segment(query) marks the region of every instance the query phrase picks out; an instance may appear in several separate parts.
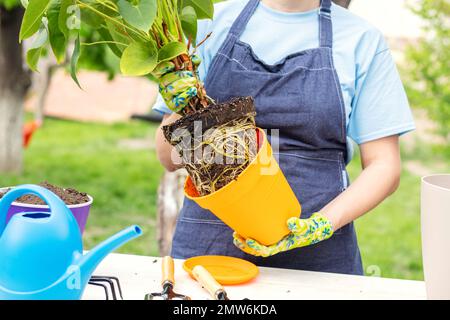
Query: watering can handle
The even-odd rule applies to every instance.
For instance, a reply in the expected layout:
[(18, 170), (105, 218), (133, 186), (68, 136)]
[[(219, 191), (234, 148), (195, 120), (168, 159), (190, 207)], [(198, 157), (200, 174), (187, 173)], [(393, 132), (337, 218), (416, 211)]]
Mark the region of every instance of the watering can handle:
[(52, 192), (38, 185), (27, 184), (25, 185), (21, 185), (14, 188), (7, 192), (0, 201), (0, 237), (5, 228), (8, 209), (15, 200), (20, 197), (27, 194), (32, 194), (39, 197), (46, 202), (50, 209), (51, 214), (49, 218), (53, 220), (57, 219), (62, 222), (68, 223), (72, 222), (70, 220), (71, 216), (75, 224), (75, 221), (72, 215), (66, 215), (62, 212), (70, 211), (62, 200)]

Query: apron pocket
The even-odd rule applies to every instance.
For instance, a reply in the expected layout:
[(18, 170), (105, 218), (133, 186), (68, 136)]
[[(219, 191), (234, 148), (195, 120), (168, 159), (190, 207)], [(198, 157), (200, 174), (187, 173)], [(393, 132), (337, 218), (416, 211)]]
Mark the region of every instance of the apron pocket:
[[(319, 211), (343, 191), (344, 181), (342, 171), (342, 166), (339, 160), (306, 155), (302, 154), (296, 150), (285, 151), (274, 155), (278, 160), (280, 167), (294, 192), (301, 205), (302, 209), (301, 218), (308, 218), (314, 213)], [(336, 235), (345, 231), (342, 228), (335, 232)]]
[(220, 225), (224, 226), (225, 224), (216, 216), (208, 210), (201, 208), (198, 204), (191, 200), (185, 198), (178, 220), (189, 223), (202, 224), (209, 224)]

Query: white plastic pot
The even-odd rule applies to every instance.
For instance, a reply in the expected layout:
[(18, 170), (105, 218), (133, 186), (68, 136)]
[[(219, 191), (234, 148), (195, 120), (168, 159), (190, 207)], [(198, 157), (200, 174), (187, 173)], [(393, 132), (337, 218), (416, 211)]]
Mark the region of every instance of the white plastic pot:
[(450, 299), (450, 174), (435, 175), (422, 177), (421, 197), (421, 211), (422, 243), (424, 272), (428, 299)]

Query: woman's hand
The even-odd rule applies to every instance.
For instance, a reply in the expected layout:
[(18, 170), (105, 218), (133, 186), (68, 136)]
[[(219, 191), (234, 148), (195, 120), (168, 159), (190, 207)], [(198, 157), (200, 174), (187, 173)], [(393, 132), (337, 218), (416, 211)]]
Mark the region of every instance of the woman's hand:
[(165, 139), (162, 127), (168, 125), (172, 123), (182, 117), (176, 113), (169, 114), (165, 114), (161, 123), (156, 132), (155, 143), (156, 141), (156, 150), (157, 156), (162, 165), (170, 172), (172, 172), (182, 167), (182, 162), (181, 158), (178, 153), (172, 145)]
[(287, 223), (288, 228), (291, 232), (276, 244), (269, 246), (265, 246), (252, 239), (244, 239), (236, 233), (233, 233), (234, 243), (238, 248), (247, 253), (256, 256), (268, 257), (276, 254), (282, 252), (297, 248), (306, 246), (320, 242), (329, 238), (333, 235), (333, 227), (330, 220), (320, 213), (314, 213), (309, 219), (290, 218)]
[[(174, 112), (178, 112), (188, 105), (190, 100), (197, 95), (197, 87), (199, 82), (197, 74), (193, 73), (196, 71), (175, 71), (175, 65), (170, 61), (164, 61), (159, 64), (151, 74), (159, 80), (159, 91), (169, 109)], [(192, 61), (195, 67), (199, 65), (201, 61), (196, 55), (192, 56)]]

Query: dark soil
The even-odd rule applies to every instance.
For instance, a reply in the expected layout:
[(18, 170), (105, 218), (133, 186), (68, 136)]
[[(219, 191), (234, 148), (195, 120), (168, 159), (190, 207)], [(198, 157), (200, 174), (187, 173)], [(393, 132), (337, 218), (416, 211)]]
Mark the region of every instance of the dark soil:
[[(64, 201), (66, 205), (73, 205), (86, 203), (90, 200), (87, 194), (76, 190), (72, 188), (64, 188), (56, 186), (51, 184), (46, 181), (39, 183), (39, 185), (51, 191)], [(46, 203), (38, 197), (31, 195), (24, 195), (16, 200), (16, 202), (27, 204), (40, 205), (45, 205)], [(3, 197), (4, 193), (0, 193), (0, 199)]]
[[(193, 180), (200, 195), (204, 196), (213, 192), (217, 191), (228, 184), (232, 181), (237, 179), (240, 174), (250, 163), (256, 155), (257, 151), (257, 145), (256, 130), (253, 129), (241, 132), (240, 136), (242, 136), (246, 146), (246, 150), (242, 149), (234, 153), (234, 155), (241, 156), (247, 155), (247, 160), (241, 160), (219, 155), (213, 150), (209, 150), (208, 154), (205, 158), (221, 159), (221, 161), (209, 163), (207, 160), (196, 158), (194, 154), (190, 164), (191, 165), (186, 165), (185, 168)], [(200, 181), (206, 182), (207, 181), (211, 182), (214, 181), (214, 184), (209, 183), (198, 186)], [(228, 145), (228, 138), (225, 136), (224, 140)], [(183, 153), (183, 162), (186, 159)], [(233, 122), (229, 122), (230, 126)], [(207, 166), (204, 165), (206, 162)]]
[(165, 138), (173, 145), (175, 145), (180, 141), (177, 139), (172, 137), (173, 132), (178, 129), (187, 129), (192, 134), (194, 131), (194, 123), (197, 121), (201, 121), (202, 132), (219, 125), (224, 124), (249, 115), (255, 116), (256, 114), (253, 97), (238, 97), (224, 103), (210, 105), (206, 108), (201, 109), (193, 113), (187, 115), (168, 125), (162, 127)]
[[(255, 156), (257, 151), (256, 136), (256, 127), (254, 118), (256, 114), (253, 97), (238, 97), (224, 103), (214, 104), (184, 116), (173, 123), (162, 128), (166, 139), (177, 149), (188, 172), (199, 194), (203, 196), (216, 191), (236, 179), (241, 172), (245, 169)], [(232, 128), (237, 130), (231, 136), (224, 134), (217, 144), (211, 142), (209, 129), (217, 128)], [(236, 144), (236, 136), (240, 137), (242, 148), (238, 149), (233, 148)], [(233, 150), (230, 156), (225, 150)], [(199, 121), (201, 125), (201, 132), (199, 132)], [(247, 128), (242, 130), (239, 128)]]

